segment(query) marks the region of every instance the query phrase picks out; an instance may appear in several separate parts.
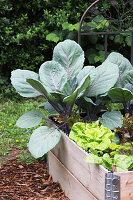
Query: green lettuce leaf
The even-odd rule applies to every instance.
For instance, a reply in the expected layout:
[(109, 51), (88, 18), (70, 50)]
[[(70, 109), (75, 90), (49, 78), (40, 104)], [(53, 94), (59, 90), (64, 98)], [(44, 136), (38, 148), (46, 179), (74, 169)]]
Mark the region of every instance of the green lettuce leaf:
[(89, 156), (86, 157), (85, 161), (88, 163), (93, 163), (101, 165), (103, 162), (102, 163), (102, 158), (96, 155), (90, 153)]
[(71, 131), (69, 135), (69, 138), (75, 141), (78, 145), (82, 147), (83, 149), (88, 150), (88, 148), (96, 149), (100, 150), (104, 150), (108, 148), (111, 143), (112, 139), (114, 138), (114, 134), (111, 130), (107, 128), (102, 125), (100, 126), (95, 122), (86, 124), (81, 122), (76, 122), (72, 127)]
[(120, 171), (126, 171), (130, 170), (133, 166), (133, 156), (121, 155), (116, 154), (114, 157), (115, 162), (118, 173)]

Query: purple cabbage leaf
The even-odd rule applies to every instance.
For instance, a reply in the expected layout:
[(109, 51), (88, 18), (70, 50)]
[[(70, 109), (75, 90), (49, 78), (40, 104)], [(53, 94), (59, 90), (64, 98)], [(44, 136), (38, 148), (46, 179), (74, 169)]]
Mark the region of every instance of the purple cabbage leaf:
[(54, 49), (53, 54), (53, 60), (59, 63), (65, 70), (67, 74), (67, 78), (68, 80), (73, 77), (77, 75), (83, 67), (84, 61), (84, 52), (80, 46), (79, 44), (78, 44), (74, 41), (68, 39), (62, 42), (58, 43)]

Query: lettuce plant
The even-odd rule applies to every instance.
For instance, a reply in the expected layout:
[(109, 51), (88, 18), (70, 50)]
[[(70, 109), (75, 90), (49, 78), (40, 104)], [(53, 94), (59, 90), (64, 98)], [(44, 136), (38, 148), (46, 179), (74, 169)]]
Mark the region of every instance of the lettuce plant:
[(90, 148), (98, 149), (102, 151), (108, 149), (109, 146), (113, 140), (113, 139), (115, 136), (115, 134), (109, 129), (103, 126), (104, 125), (99, 126), (98, 122), (88, 123), (76, 122), (72, 127), (71, 131), (69, 135), (69, 138), (73, 140), (80, 146), (84, 149), (87, 150)]
[(99, 156), (93, 153), (89, 153), (89, 155), (86, 159), (86, 162), (93, 163), (101, 165), (103, 165), (103, 166), (111, 171), (112, 171), (112, 166), (115, 165), (116, 165), (116, 168), (117, 172), (126, 171), (128, 171), (133, 168), (133, 156), (124, 155), (116, 154), (115, 155), (111, 157), (108, 153), (106, 153), (102, 156)]
[[(89, 152), (89, 154), (86, 159), (86, 162), (98, 164), (103, 166), (111, 171), (112, 171), (112, 167), (115, 163), (117, 171), (127, 171), (133, 168), (133, 156), (129, 153), (132, 152), (132, 147), (130, 143), (128, 143), (124, 145), (117, 145), (114, 141), (115, 134), (111, 130), (107, 128), (102, 125), (99, 125), (98, 122), (89, 123), (85, 123), (79, 122), (73, 125), (71, 131), (69, 135), (69, 138), (75, 141), (78, 145), (84, 149)], [(124, 153), (123, 155), (121, 154)]]
[[(42, 64), (40, 68), (38, 73), (29, 70), (25, 70), (17, 69), (11, 72), (11, 82), (13, 86), (20, 95), (24, 97), (37, 97), (42, 95), (47, 101), (41, 105), (45, 107), (51, 114), (55, 113), (59, 113), (62, 118), (65, 125), (68, 129), (67, 121), (70, 121), (70, 117), (72, 119), (76, 118), (77, 114), (82, 114), (82, 109), (84, 112), (84, 104), (88, 112), (92, 104), (100, 113), (102, 106), (100, 105), (107, 103), (107, 99), (106, 98), (108, 91), (114, 87), (118, 80), (119, 76), (119, 70), (118, 65), (113, 63), (109, 61), (106, 61), (96, 68), (93, 66), (85, 66), (83, 69), (84, 61), (84, 53), (82, 49), (76, 42), (69, 40), (65, 40), (65, 41), (58, 43), (55, 47), (53, 51), (53, 56), (52, 61), (48, 61)], [(29, 150), (34, 157), (37, 158), (42, 156), (50, 150), (59, 142), (60, 138), (60, 132), (54, 128), (50, 128), (46, 126), (42, 126), (34, 130), (29, 142)], [(38, 111), (39, 110), (26, 113), (19, 118), (17, 122), (17, 126), (24, 128), (31, 128), (38, 125), (44, 117), (42, 112)], [(116, 111), (104, 113), (100, 121), (105, 124), (111, 129), (122, 126), (122, 121), (121, 114)], [(76, 104), (76, 110), (73, 109)], [(94, 97), (96, 100), (94, 103)]]

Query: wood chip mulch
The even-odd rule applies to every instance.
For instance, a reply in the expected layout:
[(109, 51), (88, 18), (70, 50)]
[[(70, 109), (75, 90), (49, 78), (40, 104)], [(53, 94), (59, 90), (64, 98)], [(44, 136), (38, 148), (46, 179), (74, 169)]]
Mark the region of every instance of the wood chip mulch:
[(39, 163), (39, 162), (28, 165), (24, 163), (17, 162), (16, 160), (12, 160), (0, 166), (0, 200), (52, 200), (69, 200), (64, 194), (59, 184), (53, 182), (51, 176), (48, 175), (47, 168), (47, 164), (43, 162)]

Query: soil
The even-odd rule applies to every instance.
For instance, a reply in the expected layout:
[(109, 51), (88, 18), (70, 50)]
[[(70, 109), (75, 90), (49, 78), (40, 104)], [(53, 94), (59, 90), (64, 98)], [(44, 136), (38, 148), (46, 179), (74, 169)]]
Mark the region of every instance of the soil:
[[(59, 184), (52, 181), (52, 177), (48, 174), (47, 163), (43, 161), (38, 162), (38, 161), (29, 165), (17, 161), (15, 156), (14, 157), (13, 152), (8, 159), (8, 163), (4, 163), (0, 168), (0, 200), (52, 200), (69, 200), (65, 195)], [(17, 151), (14, 151), (15, 155), (16, 155), (17, 155)], [(4, 162), (5, 157), (1, 158)]]

